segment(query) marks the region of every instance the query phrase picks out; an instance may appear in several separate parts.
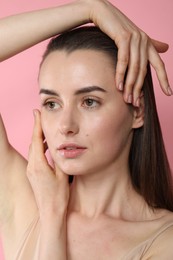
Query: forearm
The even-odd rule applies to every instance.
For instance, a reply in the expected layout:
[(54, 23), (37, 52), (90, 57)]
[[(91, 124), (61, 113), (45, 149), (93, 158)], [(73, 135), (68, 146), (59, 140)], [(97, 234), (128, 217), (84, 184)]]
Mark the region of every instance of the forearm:
[(5, 18), (0, 20), (0, 62), (32, 46), (44, 40), (57, 34), (67, 30), (83, 24), (89, 22), (90, 5), (91, 1), (79, 0), (69, 4), (53, 8), (36, 11), (12, 16)]
[(0, 115), (0, 151), (1, 157), (2, 161), (1, 159), (1, 164), (0, 166), (2, 166), (4, 162), (3, 158), (4, 156), (4, 159), (7, 158), (7, 154), (9, 154), (9, 150), (11, 146), (10, 146), (6, 132), (2, 117), (1, 118), (1, 113)]
[(67, 245), (66, 238), (66, 215), (64, 214), (59, 216), (59, 215), (52, 214), (45, 218), (41, 220), (41, 232), (40, 239), (39, 256), (39, 260), (48, 260), (52, 259), (57, 260), (66, 260), (67, 258), (67, 254), (66, 243)]

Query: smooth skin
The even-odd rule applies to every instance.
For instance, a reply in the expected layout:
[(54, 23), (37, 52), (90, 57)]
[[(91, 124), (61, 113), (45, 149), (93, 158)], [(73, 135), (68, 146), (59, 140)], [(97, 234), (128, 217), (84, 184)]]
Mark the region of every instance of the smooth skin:
[[(129, 178), (128, 157), (133, 129), (142, 127), (144, 115), (142, 106), (134, 110), (124, 103), (121, 93), (115, 87), (114, 77), (115, 73), (114, 66), (108, 55), (95, 51), (84, 51), (75, 51), (69, 54), (60, 50), (49, 55), (43, 64), (40, 72), (39, 81), (41, 92), (41, 119), (37, 113), (54, 163), (62, 171), (68, 175), (75, 174), (75, 179), (70, 189), (70, 195), (67, 214), (67, 259), (122, 259), (131, 249), (147, 239), (167, 221), (173, 219), (173, 214), (165, 210), (158, 210), (152, 211), (141, 197), (134, 191)], [(167, 260), (172, 258), (172, 240), (173, 228), (167, 232), (153, 244), (144, 259), (161, 259), (167, 256)], [(68, 143), (74, 143), (86, 148), (85, 153), (73, 159), (69, 159), (58, 151), (58, 147)], [(89, 86), (100, 86), (105, 92), (97, 90), (87, 92), (83, 91), (77, 95), (75, 94)], [(54, 221), (50, 218), (45, 219), (46, 223)], [(55, 200), (51, 207), (56, 209)], [(156, 250), (159, 243), (160, 253)], [(47, 229), (46, 236), (50, 233)], [(135, 231), (137, 225), (139, 231)], [(33, 167), (32, 172), (36, 172)]]
[[(49, 166), (44, 153), (43, 135), (42, 130), (41, 119), (39, 111), (35, 111), (35, 124), (32, 142), (29, 155), (29, 164), (9, 143), (1, 116), (0, 119), (0, 152), (1, 156), (0, 173), (0, 214), (1, 232), (3, 239), (4, 249), (7, 260), (12, 258), (20, 240), (22, 234), (35, 215), (39, 214), (41, 225), (40, 256), (41, 260), (53, 259), (57, 260), (73, 259), (77, 260), (78, 253), (85, 254), (82, 258), (87, 256), (91, 245), (86, 243), (88, 239), (84, 240), (81, 247), (73, 244), (74, 240), (69, 238), (76, 236), (76, 242), (80, 237), (79, 231), (85, 220), (85, 224), (94, 221), (93, 214), (95, 205), (91, 205), (91, 218), (82, 219), (80, 215), (69, 214), (74, 211), (74, 205), (78, 205), (74, 191), (71, 195), (75, 202), (69, 200), (69, 187), (67, 181), (67, 175), (55, 164), (53, 169)], [(92, 21), (110, 36), (114, 39), (119, 48), (119, 58), (115, 85), (118, 86), (123, 82), (125, 70), (132, 54), (131, 51), (136, 52), (136, 44), (133, 38), (137, 35), (145, 41), (138, 41), (138, 47), (141, 51), (137, 51), (130, 63), (131, 70), (128, 81), (125, 86), (124, 91), (124, 96), (127, 101), (133, 90), (133, 94), (138, 100), (138, 95), (141, 87), (132, 87), (135, 77), (137, 82), (142, 82), (145, 74), (146, 60), (144, 56), (148, 57), (150, 62), (155, 68), (159, 79), (165, 93), (169, 94), (168, 83), (163, 63), (152, 44), (151, 40), (144, 34), (116, 8), (106, 1), (80, 0), (65, 6), (18, 15), (0, 20), (0, 30), (2, 37), (0, 37), (0, 60), (2, 61), (39, 42), (65, 30)], [(103, 202), (103, 198), (99, 196), (101, 198), (97, 214), (100, 227), (106, 226), (108, 222), (108, 217), (102, 215), (104, 206), (108, 205), (108, 210), (112, 216), (113, 207), (109, 199), (107, 204)], [(172, 231), (166, 233), (164, 239), (160, 241), (159, 253), (165, 255), (165, 247), (168, 254), (168, 259), (171, 247), (168, 242), (166, 244), (161, 242), (171, 241)], [(158, 51), (166, 51), (168, 45), (154, 42), (155, 46)], [(152, 227), (156, 229), (161, 225), (162, 221), (166, 221), (164, 217), (160, 219), (160, 215), (164, 215), (164, 213), (158, 213), (158, 222)], [(117, 220), (118, 213), (113, 219), (113, 224), (116, 227), (124, 227)], [(140, 64), (141, 73), (135, 69), (135, 64)], [(153, 247), (152, 253), (158, 259), (157, 250)], [(119, 211), (124, 218), (126, 214), (121, 212), (121, 204), (119, 200)], [(107, 228), (100, 238), (103, 243)], [(98, 248), (93, 248), (92, 252), (99, 252)], [(106, 21), (101, 18), (106, 16), (110, 18)], [(69, 231), (69, 237), (66, 236), (66, 227)], [(151, 217), (150, 213), (147, 209), (147, 217)], [(119, 247), (119, 255), (124, 253)], [(87, 212), (89, 208), (90, 204), (83, 212)], [(67, 205), (70, 205), (70, 211), (67, 211)], [(114, 248), (117, 250), (121, 243)], [(42, 24), (43, 20), (45, 23), (43, 28)], [(63, 20), (64, 16), (69, 19)], [(117, 195), (112, 198), (118, 199)], [(167, 219), (169, 214), (165, 213)], [(65, 247), (68, 241), (68, 248)], [(127, 251), (130, 245), (127, 244)], [(116, 23), (116, 27), (111, 25)], [(79, 226), (74, 224), (79, 222)], [(146, 239), (141, 236), (141, 240)], [(95, 224), (93, 227), (98, 228)], [(103, 255), (106, 257), (104, 250)], [(142, 53), (146, 54), (141, 56)]]
[[(59, 33), (91, 21), (107, 34), (111, 38), (114, 40), (119, 49), (118, 56), (118, 61), (116, 75), (116, 85), (120, 90), (124, 89), (124, 97), (125, 101), (137, 105), (139, 104), (140, 93), (146, 72), (147, 61), (149, 61), (155, 70), (163, 92), (167, 95), (171, 95), (172, 93), (168, 80), (164, 64), (157, 52), (164, 52), (168, 49), (168, 45), (151, 39), (141, 30), (128, 19), (128, 18), (109, 2), (104, 0), (79, 0), (69, 4), (55, 8), (53, 8), (17, 15), (5, 18), (0, 21), (0, 30), (2, 37), (1, 36), (0, 47), (1, 51), (0, 56), (0, 62), (12, 56), (33, 45)], [(129, 71), (126, 82), (124, 82), (124, 76), (127, 66), (129, 66)], [(44, 20), (44, 27), (41, 25)], [(106, 16), (106, 21), (102, 19)]]
[[(13, 219), (7, 221), (5, 215), (2, 227), (2, 235), (9, 241), (5, 243), (7, 252), (7, 260), (11, 258), (20, 238), (21, 233), (31, 221), (35, 215), (39, 214), (41, 227), (40, 246), (40, 259), (85, 259), (120, 259), (124, 256), (133, 248), (151, 236), (164, 224), (173, 220), (173, 214), (165, 210), (158, 210), (152, 211), (146, 204), (142, 197), (133, 190), (129, 177), (128, 160), (128, 155), (133, 129), (143, 125), (143, 108), (133, 108), (124, 103), (122, 95), (115, 87), (114, 77), (115, 72), (110, 59), (104, 54), (92, 51), (77, 51), (69, 55), (62, 52), (53, 53), (46, 59), (42, 66), (39, 79), (40, 89), (52, 90), (60, 96), (41, 93), (41, 112), (34, 110), (35, 124), (29, 156), (29, 161), (27, 169), (12, 168), (19, 174), (25, 175), (25, 169), (34, 194), (28, 194), (27, 190), (20, 191), (22, 186), (25, 190), (29, 185), (24, 183), (21, 177), (15, 176), (16, 183), (13, 182), (13, 190), (16, 184), (18, 195), (13, 192), (14, 198), (15, 213), (8, 211)], [(173, 228), (167, 231), (154, 242), (144, 259), (172, 259), (172, 242)], [(63, 143), (78, 143), (87, 148), (86, 154), (72, 160), (60, 156), (56, 148)], [(95, 91), (90, 93), (84, 93), (76, 98), (75, 94), (77, 90), (85, 88), (87, 84), (101, 86), (106, 92)], [(44, 154), (45, 150), (44, 137), (45, 135), (54, 163), (54, 169), (50, 166)], [(69, 175), (75, 172), (75, 180), (70, 189), (67, 180)], [(15, 238), (11, 244), (8, 235)], [(106, 143), (106, 158), (103, 148)], [(103, 64), (107, 64), (106, 72)], [(20, 205), (24, 198), (25, 204)], [(102, 160), (96, 160), (100, 155)], [(16, 154), (15, 161), (19, 162)], [(81, 171), (77, 171), (79, 165)], [(88, 99), (93, 102), (88, 103)], [(11, 229), (14, 225), (15, 230)], [(87, 164), (89, 160), (91, 165)], [(44, 131), (43, 136), (42, 127)]]

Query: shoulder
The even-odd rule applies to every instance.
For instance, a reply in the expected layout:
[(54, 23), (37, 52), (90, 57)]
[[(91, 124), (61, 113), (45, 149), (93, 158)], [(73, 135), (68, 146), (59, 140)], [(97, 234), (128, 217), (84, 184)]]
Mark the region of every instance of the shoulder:
[(149, 253), (149, 259), (155, 260), (156, 259), (163, 259), (172, 260), (173, 258), (173, 212), (170, 212), (168, 210), (164, 218), (163, 219), (162, 225), (158, 233), (158, 236), (156, 236), (152, 244), (148, 253)]

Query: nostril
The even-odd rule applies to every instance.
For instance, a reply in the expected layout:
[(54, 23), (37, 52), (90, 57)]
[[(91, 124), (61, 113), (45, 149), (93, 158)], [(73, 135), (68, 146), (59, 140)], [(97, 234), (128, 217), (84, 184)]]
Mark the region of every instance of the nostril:
[(69, 126), (60, 126), (60, 129), (59, 130), (62, 135), (74, 135), (78, 133), (79, 131), (79, 129), (77, 125), (73, 125)]
[(68, 131), (67, 134), (73, 134), (75, 132), (71, 131)]

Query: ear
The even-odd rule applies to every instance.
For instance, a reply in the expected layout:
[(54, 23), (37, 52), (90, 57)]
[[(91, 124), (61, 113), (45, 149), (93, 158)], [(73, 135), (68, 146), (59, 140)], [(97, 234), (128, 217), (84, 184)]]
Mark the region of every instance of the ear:
[(133, 121), (132, 128), (134, 129), (142, 127), (144, 124), (144, 118), (145, 114), (144, 107), (145, 109), (144, 102), (144, 97), (141, 98), (140, 106), (138, 107), (134, 107), (133, 110), (134, 108), (133, 115)]

